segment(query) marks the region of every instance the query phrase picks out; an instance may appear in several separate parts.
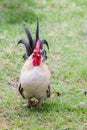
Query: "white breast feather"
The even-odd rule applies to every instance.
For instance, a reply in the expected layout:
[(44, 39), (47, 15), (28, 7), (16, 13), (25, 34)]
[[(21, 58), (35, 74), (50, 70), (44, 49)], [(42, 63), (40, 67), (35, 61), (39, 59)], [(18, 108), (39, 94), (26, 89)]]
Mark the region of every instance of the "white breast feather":
[(23, 72), (20, 77), (20, 81), (23, 89), (24, 91), (24, 93), (23, 93), (26, 99), (27, 97), (28, 99), (32, 97), (38, 98), (42, 98), (43, 99), (47, 97), (47, 93), (46, 92), (50, 83), (50, 79), (47, 77), (46, 73), (42, 72), (41, 68), (37, 66), (38, 67), (33, 67), (33, 69), (32, 69), (27, 72)]

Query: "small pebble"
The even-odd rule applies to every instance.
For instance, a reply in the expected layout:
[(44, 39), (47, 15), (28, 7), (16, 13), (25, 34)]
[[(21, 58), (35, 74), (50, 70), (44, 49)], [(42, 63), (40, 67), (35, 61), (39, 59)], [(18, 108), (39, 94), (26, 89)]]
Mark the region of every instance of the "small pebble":
[(60, 96), (58, 97), (62, 96), (62, 94), (58, 92), (57, 91), (57, 96)]
[(29, 103), (25, 103), (23, 106), (23, 108), (29, 108), (29, 106), (30, 108)]
[(86, 108), (87, 106), (87, 104), (83, 102), (80, 102), (79, 106), (82, 107)]
[(87, 90), (85, 90), (84, 93), (84, 95), (87, 95)]
[(54, 74), (58, 72), (57, 71), (56, 69), (52, 69), (50, 72), (52, 73), (50, 74)]

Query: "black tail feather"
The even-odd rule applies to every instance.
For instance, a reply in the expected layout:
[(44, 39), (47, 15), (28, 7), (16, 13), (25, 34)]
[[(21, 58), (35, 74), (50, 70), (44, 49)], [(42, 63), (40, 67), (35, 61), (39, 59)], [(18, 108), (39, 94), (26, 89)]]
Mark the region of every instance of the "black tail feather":
[(43, 48), (44, 43), (47, 47), (49, 51), (49, 46), (47, 41), (44, 39), (43, 39), (41, 43), (41, 49), (43, 49)]
[(41, 41), (41, 50), (43, 58), (43, 60), (44, 62), (47, 58), (47, 53), (43, 46), (45, 44), (47, 47), (49, 51), (49, 46), (47, 41), (44, 39)]
[(27, 41), (23, 39), (22, 38), (19, 42), (18, 40), (18, 44), (22, 43), (22, 45), (23, 43), (26, 49), (26, 55), (29, 57), (31, 53), (30, 43)]
[(38, 16), (37, 19), (37, 23), (36, 34), (36, 43), (39, 38), (39, 25)]
[(27, 36), (28, 40), (30, 44), (30, 48), (33, 53), (33, 42), (31, 34), (29, 30), (25, 27), (24, 28), (25, 32)]

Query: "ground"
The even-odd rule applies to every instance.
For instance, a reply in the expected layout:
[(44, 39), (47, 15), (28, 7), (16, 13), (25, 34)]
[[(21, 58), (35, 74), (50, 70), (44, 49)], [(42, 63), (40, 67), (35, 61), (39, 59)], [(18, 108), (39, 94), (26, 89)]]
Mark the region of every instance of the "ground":
[[(76, 0), (63, 0), (59, 1), (55, 0), (44, 0), (40, 1), (36, 0), (32, 1), (22, 0), (12, 0), (14, 1), (8, 0), (0, 0), (0, 17), (1, 15), (0, 22), (0, 130), (42, 130), (46, 129), (47, 130), (87, 130), (87, 107), (82, 106), (81, 102), (87, 103), (87, 94), (83, 94), (87, 89), (87, 12), (87, 4), (86, 0), (82, 1)], [(33, 37), (35, 37), (36, 21), (37, 16), (39, 17), (40, 31), (40, 38), (45, 39), (48, 41), (50, 48), (47, 61), (46, 61), (52, 76), (51, 77), (52, 91), (51, 98), (47, 99), (42, 105), (41, 109), (34, 109), (30, 110), (26, 108), (25, 110), (22, 105), (26, 102), (19, 94), (17, 89), (17, 85), (21, 69), (25, 61), (22, 58), (23, 53), (24, 55), (25, 49), (23, 45), (17, 45), (17, 43), (21, 38), (26, 39), (26, 36), (23, 29), (25, 24), (29, 29), (32, 33)]]

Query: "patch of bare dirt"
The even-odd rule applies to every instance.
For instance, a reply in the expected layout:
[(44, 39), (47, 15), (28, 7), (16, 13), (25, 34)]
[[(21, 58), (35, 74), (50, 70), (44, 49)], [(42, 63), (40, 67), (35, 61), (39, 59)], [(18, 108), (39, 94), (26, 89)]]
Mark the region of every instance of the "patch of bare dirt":
[(53, 52), (53, 60), (56, 60), (57, 61), (61, 59), (61, 53), (57, 52)]
[(8, 128), (7, 121), (5, 117), (3, 117), (1, 121), (0, 129), (8, 130)]
[(12, 80), (7, 83), (15, 88), (19, 87), (18, 86), (18, 79), (14, 78), (16, 79), (12, 79)]

